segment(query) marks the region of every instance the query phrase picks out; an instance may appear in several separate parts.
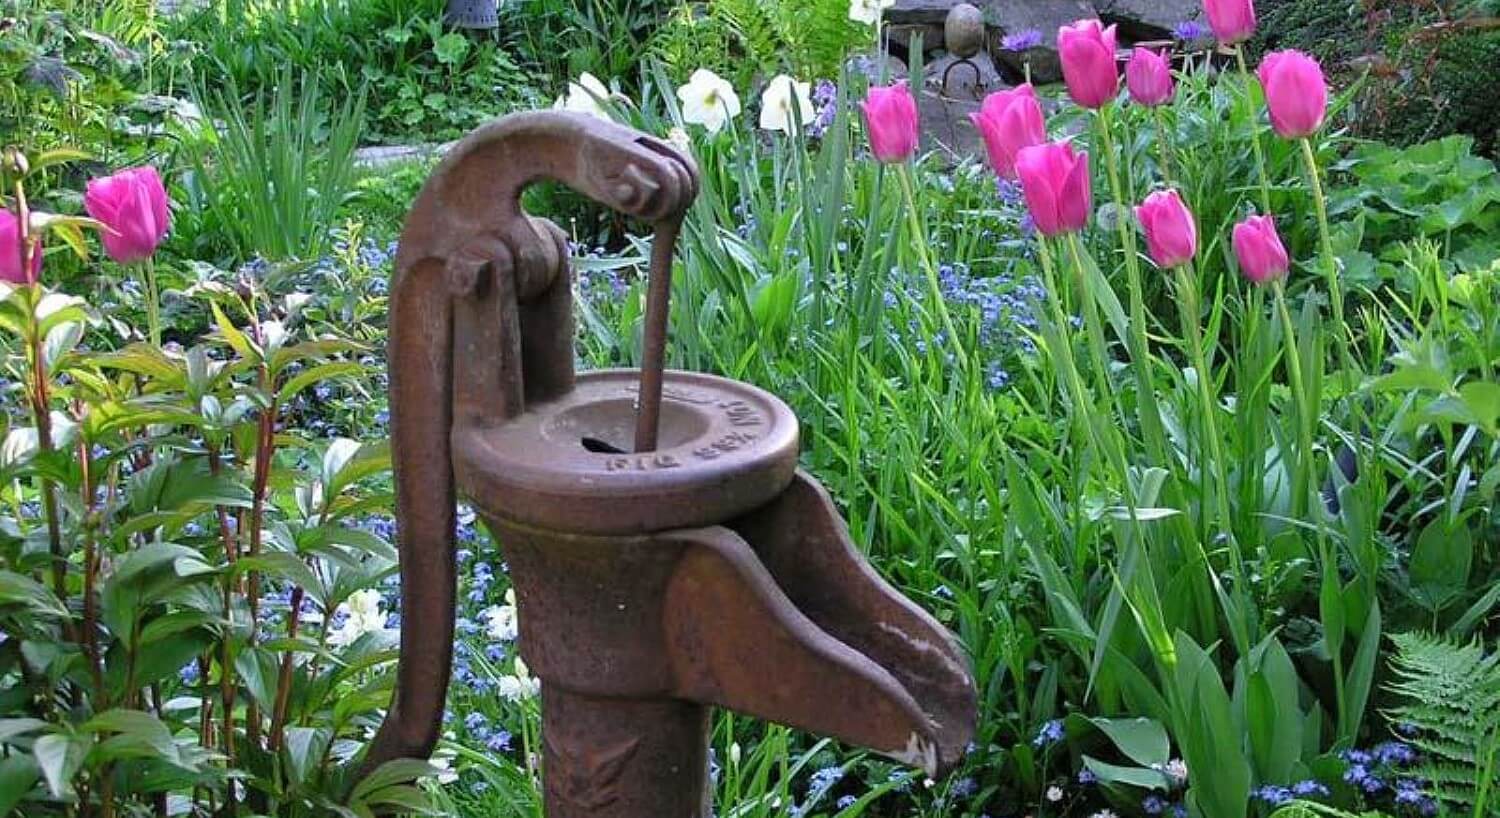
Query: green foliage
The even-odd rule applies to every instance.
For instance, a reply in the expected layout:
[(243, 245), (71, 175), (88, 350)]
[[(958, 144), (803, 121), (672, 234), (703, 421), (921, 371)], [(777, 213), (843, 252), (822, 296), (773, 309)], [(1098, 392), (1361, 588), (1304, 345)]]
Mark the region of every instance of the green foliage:
[(1500, 814), (1500, 687), (1500, 652), (1486, 652), (1480, 640), (1463, 643), (1419, 633), (1393, 634), (1396, 652), (1390, 660), (1394, 676), (1389, 688), (1402, 700), (1389, 713), (1394, 720), (1411, 726), (1416, 732), (1411, 741), (1427, 755), (1422, 774), (1433, 784), (1433, 792), (1445, 802), (1476, 818)]
[(444, 0), (304, 0), (288, 3), (257, 0), (215, 0), (164, 22), (168, 36), (189, 38), (196, 43), (188, 68), (200, 84), (225, 84), (249, 95), (274, 91), (288, 68), (318, 84), (324, 94), (340, 99), (368, 93), (369, 122), (359, 135), (361, 143), (451, 141), (498, 114), (536, 102), (527, 74), (493, 37), (446, 30), (442, 24)]
[(198, 91), (201, 106), (226, 122), (225, 132), (208, 140), (207, 147), (195, 158), (196, 180), (203, 208), (217, 218), (217, 225), (230, 239), (238, 258), (283, 261), (315, 257), (352, 182), (353, 156), (364, 115), (364, 97), (362, 93), (325, 111), (318, 84), (308, 76), (297, 77), (290, 67), (284, 69), (272, 95), (260, 92), (249, 106), (241, 102), (237, 89), (202, 88)]
[(874, 28), (850, 21), (845, 0), (779, 0), (770, 3), (751, 0), (683, 0), (652, 42), (652, 49), (674, 78), (683, 80), (697, 68), (708, 67), (743, 87), (785, 71), (803, 79), (838, 77), (844, 60), (857, 49), (871, 46)]

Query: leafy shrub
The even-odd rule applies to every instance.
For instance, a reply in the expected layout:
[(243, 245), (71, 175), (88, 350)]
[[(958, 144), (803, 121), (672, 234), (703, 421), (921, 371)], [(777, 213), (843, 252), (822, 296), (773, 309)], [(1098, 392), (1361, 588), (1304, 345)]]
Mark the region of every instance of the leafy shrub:
[(695, 68), (706, 67), (734, 80), (742, 88), (758, 77), (764, 79), (781, 72), (790, 72), (803, 79), (839, 77), (843, 61), (857, 48), (869, 47), (873, 42), (873, 28), (850, 20), (847, 0), (777, 0), (771, 3), (754, 0), (683, 0), (652, 43), (653, 50), (676, 79), (685, 79)]

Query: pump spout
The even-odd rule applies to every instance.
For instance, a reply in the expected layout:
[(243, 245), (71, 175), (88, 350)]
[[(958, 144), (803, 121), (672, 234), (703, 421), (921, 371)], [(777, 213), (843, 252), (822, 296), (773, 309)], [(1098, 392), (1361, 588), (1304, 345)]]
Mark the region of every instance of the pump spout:
[(799, 472), (789, 488), (767, 506), (740, 517), (729, 525), (675, 534), (691, 543), (669, 585), (663, 613), (666, 639), (679, 697), (720, 706), (812, 732), (832, 736), (919, 767), (934, 777), (958, 764), (973, 735), (977, 717), (976, 695), (968, 662), (941, 625), (885, 583), (854, 548), (828, 495), (811, 477)]

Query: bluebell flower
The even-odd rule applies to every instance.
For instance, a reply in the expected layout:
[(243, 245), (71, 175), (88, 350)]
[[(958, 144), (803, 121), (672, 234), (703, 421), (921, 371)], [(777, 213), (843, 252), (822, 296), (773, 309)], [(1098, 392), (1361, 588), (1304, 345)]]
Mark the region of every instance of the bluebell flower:
[(1329, 788), (1320, 782), (1311, 779), (1296, 782), (1291, 789), (1293, 794), (1298, 797), (1303, 798), (1309, 798), (1314, 796), (1327, 797), (1331, 794)]
[(854, 795), (844, 795), (837, 800), (836, 805), (839, 810), (845, 810), (853, 806), (858, 800)]
[(1282, 786), (1266, 785), (1253, 791), (1252, 796), (1256, 799), (1262, 801), (1271, 806), (1279, 806), (1292, 801), (1294, 797), (1290, 789)]
[(197, 684), (200, 679), (200, 670), (197, 661), (195, 660), (187, 663), (179, 670), (179, 678), (184, 685), (192, 686)]
[(1044, 747), (1055, 743), (1063, 739), (1065, 734), (1062, 720), (1055, 719), (1048, 721), (1042, 725), (1032, 743), (1037, 747)]
[(1085, 785), (1097, 783), (1098, 779), (1096, 775), (1089, 768), (1084, 768), (1079, 771), (1077, 778), (1078, 783)]
[(955, 799), (965, 799), (974, 795), (978, 790), (978, 783), (971, 777), (964, 777), (954, 782), (950, 788), (950, 794)]
[(1162, 815), (1169, 807), (1169, 803), (1164, 799), (1154, 794), (1145, 797), (1141, 803), (1141, 807), (1144, 812), (1150, 815)]
[(1406, 766), (1416, 762), (1418, 753), (1409, 745), (1398, 741), (1388, 741), (1378, 745), (1373, 749), (1373, 754), (1380, 762), (1389, 766)]
[(486, 748), (492, 752), (506, 752), (512, 750), (512, 743), (513, 739), (512, 734), (504, 730), (497, 730), (488, 737), (485, 741)]

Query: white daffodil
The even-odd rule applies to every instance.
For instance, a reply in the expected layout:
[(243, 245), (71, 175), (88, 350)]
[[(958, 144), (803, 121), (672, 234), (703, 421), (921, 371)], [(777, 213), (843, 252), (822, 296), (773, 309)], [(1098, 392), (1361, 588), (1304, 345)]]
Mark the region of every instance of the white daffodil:
[(556, 101), (553, 108), (578, 113), (582, 113), (606, 120), (612, 119), (602, 104), (611, 97), (611, 91), (606, 85), (591, 73), (585, 72), (575, 81), (570, 82), (568, 93)]
[(497, 689), (500, 696), (511, 702), (518, 702), (535, 697), (540, 691), (540, 681), (531, 676), (528, 669), (523, 660), (517, 657), (514, 663), (514, 675), (503, 676), (498, 680)]
[(385, 630), (388, 614), (381, 609), (382, 598), (379, 591), (371, 588), (353, 593), (347, 601), (339, 605), (337, 612), (344, 615), (344, 621), (329, 634), (329, 643), (335, 646), (348, 646), (367, 633)]
[(810, 83), (797, 81), (784, 73), (771, 79), (762, 95), (761, 102), (760, 129), (794, 133), (797, 121), (805, 124), (813, 120), (814, 110), (810, 96)]
[(894, 6), (895, 0), (851, 0), (848, 16), (850, 20), (867, 25), (876, 25), (880, 20), (884, 9)]
[(689, 123), (702, 125), (711, 133), (717, 133), (730, 120), (738, 116), (741, 111), (741, 103), (733, 87), (725, 80), (711, 70), (700, 68), (691, 75), (688, 83), (677, 90), (677, 95), (682, 104), (683, 119)]
[(486, 635), (491, 639), (502, 642), (514, 641), (518, 634), (518, 619), (514, 591), (511, 589), (506, 592), (504, 605), (492, 606), (483, 611), (482, 615), (487, 621)]

